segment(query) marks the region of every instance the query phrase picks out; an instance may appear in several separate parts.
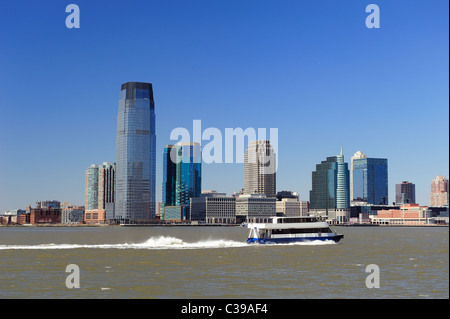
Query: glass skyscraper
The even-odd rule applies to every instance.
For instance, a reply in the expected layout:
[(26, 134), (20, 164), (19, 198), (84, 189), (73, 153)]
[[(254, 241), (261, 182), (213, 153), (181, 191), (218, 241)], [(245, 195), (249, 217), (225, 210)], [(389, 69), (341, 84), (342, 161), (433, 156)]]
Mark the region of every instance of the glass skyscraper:
[(176, 181), (175, 206), (183, 206), (185, 212), (183, 218), (187, 220), (190, 218), (189, 207), (191, 197), (199, 197), (201, 193), (201, 149), (199, 143), (178, 143), (176, 146)]
[(155, 123), (155, 106), (153, 96), (152, 83), (128, 82), (121, 85), (117, 123), (116, 156), (116, 200), (114, 217), (116, 221), (128, 223), (148, 221), (155, 219), (156, 146)]
[(328, 215), (328, 210), (344, 210), (350, 208), (349, 176), (348, 164), (344, 162), (344, 157), (341, 150), (341, 154), (333, 157), (327, 157), (326, 161), (322, 161), (321, 164), (316, 164), (316, 170), (312, 172), (312, 189), (310, 192), (310, 209), (315, 210), (325, 210)]
[(367, 158), (362, 152), (357, 152), (353, 158), (352, 156), (351, 171), (351, 200), (367, 202), (369, 204), (382, 205), (386, 205), (389, 203), (388, 198), (388, 160), (379, 158)]
[[(163, 158), (163, 174), (162, 197), (162, 202), (164, 206), (174, 206), (176, 201), (176, 178), (177, 176), (176, 171), (177, 167), (176, 162), (172, 161), (171, 154), (172, 150), (175, 152), (177, 148), (172, 145), (167, 145), (164, 149)], [(173, 157), (176, 158), (176, 152)]]

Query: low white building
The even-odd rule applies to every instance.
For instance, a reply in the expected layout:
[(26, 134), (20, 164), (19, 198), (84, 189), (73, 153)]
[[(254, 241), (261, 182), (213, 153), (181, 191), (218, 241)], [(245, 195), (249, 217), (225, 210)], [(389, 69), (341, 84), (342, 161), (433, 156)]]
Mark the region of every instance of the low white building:
[(236, 197), (226, 197), (226, 193), (219, 193), (212, 191), (202, 192), (200, 197), (190, 199), (190, 204), (191, 220), (202, 222), (209, 224), (232, 224), (236, 223)]
[(281, 214), (288, 217), (303, 216), (308, 216), (308, 202), (304, 201), (299, 201), (298, 199), (292, 198), (282, 198), (281, 200), (277, 201), (276, 202), (276, 212), (277, 214)]
[(244, 216), (248, 222), (268, 222), (270, 217), (276, 216), (276, 201), (277, 201), (275, 197), (267, 197), (263, 194), (247, 194), (241, 195), (236, 200), (236, 215)]

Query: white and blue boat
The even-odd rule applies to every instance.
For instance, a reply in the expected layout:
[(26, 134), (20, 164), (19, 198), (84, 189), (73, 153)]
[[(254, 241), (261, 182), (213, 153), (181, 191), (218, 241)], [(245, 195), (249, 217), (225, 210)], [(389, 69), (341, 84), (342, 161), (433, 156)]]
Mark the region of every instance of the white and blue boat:
[(272, 217), (268, 223), (249, 223), (247, 226), (250, 230), (247, 243), (257, 243), (261, 244), (272, 243), (289, 243), (315, 241), (331, 241), (338, 242), (345, 236), (342, 234), (337, 234), (331, 230), (328, 223), (324, 221), (320, 221), (317, 217), (308, 216), (306, 217)]

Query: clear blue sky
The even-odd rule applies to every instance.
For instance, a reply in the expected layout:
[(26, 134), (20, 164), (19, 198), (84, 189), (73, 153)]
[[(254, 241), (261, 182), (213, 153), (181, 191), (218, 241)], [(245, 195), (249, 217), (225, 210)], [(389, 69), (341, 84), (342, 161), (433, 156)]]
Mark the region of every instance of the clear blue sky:
[[(90, 165), (115, 160), (116, 121), (120, 84), (129, 81), (151, 82), (154, 86), (157, 126), (157, 199), (161, 199), (162, 152), (173, 127), (184, 127), (192, 130), (192, 120), (200, 119), (204, 128), (215, 127), (224, 132), (225, 128), (279, 128), (279, 159), (277, 189), (298, 191), (301, 199), (308, 200), (311, 186), (311, 173), (319, 162), (338, 153), (342, 144), (346, 161), (359, 149), (370, 157), (389, 158), (389, 201), (394, 201), (394, 184), (407, 180), (416, 184), (416, 197), (421, 204), (429, 205), (430, 181), (437, 175), (449, 176), (449, 2), (441, 0), (401, 1), (362, 0), (320, 1), (217, 0), (101, 1), (18, 1), (3, 2), (0, 13), (0, 211), (22, 208), (39, 200), (54, 199), (84, 205), (84, 172)], [(203, 189), (214, 189), (229, 194), (243, 187), (243, 165), (233, 164), (203, 164)], [(79, 4), (81, 12), (81, 29), (67, 29), (65, 6), (71, 3)], [(365, 6), (374, 2), (380, 7), (381, 29), (367, 29)]]

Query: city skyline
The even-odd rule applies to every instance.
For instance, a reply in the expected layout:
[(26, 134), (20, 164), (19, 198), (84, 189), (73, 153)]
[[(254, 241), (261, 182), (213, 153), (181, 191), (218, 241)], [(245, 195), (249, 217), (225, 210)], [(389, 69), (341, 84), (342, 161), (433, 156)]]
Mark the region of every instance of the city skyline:
[[(415, 4), (404, 5), (378, 1), (382, 14), (382, 26), (378, 31), (365, 28), (365, 4), (350, 2), (344, 6), (329, 1), (325, 5), (292, 3), (277, 4), (267, 1), (242, 4), (235, 2), (213, 4), (201, 1), (190, 6), (181, 2), (151, 4), (143, 3), (140, 9), (104, 2), (93, 3), (79, 1), (83, 21), (80, 30), (67, 30), (64, 8), (47, 3), (23, 7), (18, 3), (7, 3), (0, 20), (0, 29), (9, 30), (3, 37), (6, 50), (0, 50), (2, 73), (0, 84), (3, 137), (0, 141), (2, 156), (0, 160), (0, 211), (22, 208), (39, 200), (56, 199), (79, 205), (84, 203), (84, 172), (92, 163), (115, 162), (115, 145), (118, 86), (127, 81), (153, 82), (157, 102), (156, 201), (161, 201), (163, 147), (176, 141), (170, 141), (170, 131), (177, 127), (191, 128), (192, 120), (201, 119), (206, 127), (215, 127), (223, 131), (226, 127), (279, 127), (277, 188), (299, 192), (301, 200), (308, 200), (311, 187), (310, 175), (317, 163), (344, 146), (344, 156), (349, 159), (359, 149), (374, 158), (387, 158), (389, 162), (389, 202), (395, 198), (395, 184), (408, 180), (416, 185), (416, 203), (429, 205), (430, 183), (438, 174), (449, 178), (448, 163), (448, 4), (432, 0), (426, 7)], [(213, 189), (230, 194), (243, 188), (243, 164), (203, 164), (202, 169), (202, 189)], [(116, 47), (117, 41), (127, 36), (130, 44), (142, 44), (142, 51), (148, 50), (150, 57)], [(124, 13), (139, 17), (126, 26), (115, 21)], [(437, 140), (432, 129), (437, 120), (445, 135)], [(151, 44), (139, 41), (143, 35), (151, 37)], [(99, 15), (103, 4), (107, 9), (107, 17)], [(19, 23), (28, 26), (27, 33), (16, 27)], [(155, 19), (144, 19), (149, 11)], [(25, 77), (30, 85), (20, 84)], [(32, 19), (41, 15), (50, 19)]]

